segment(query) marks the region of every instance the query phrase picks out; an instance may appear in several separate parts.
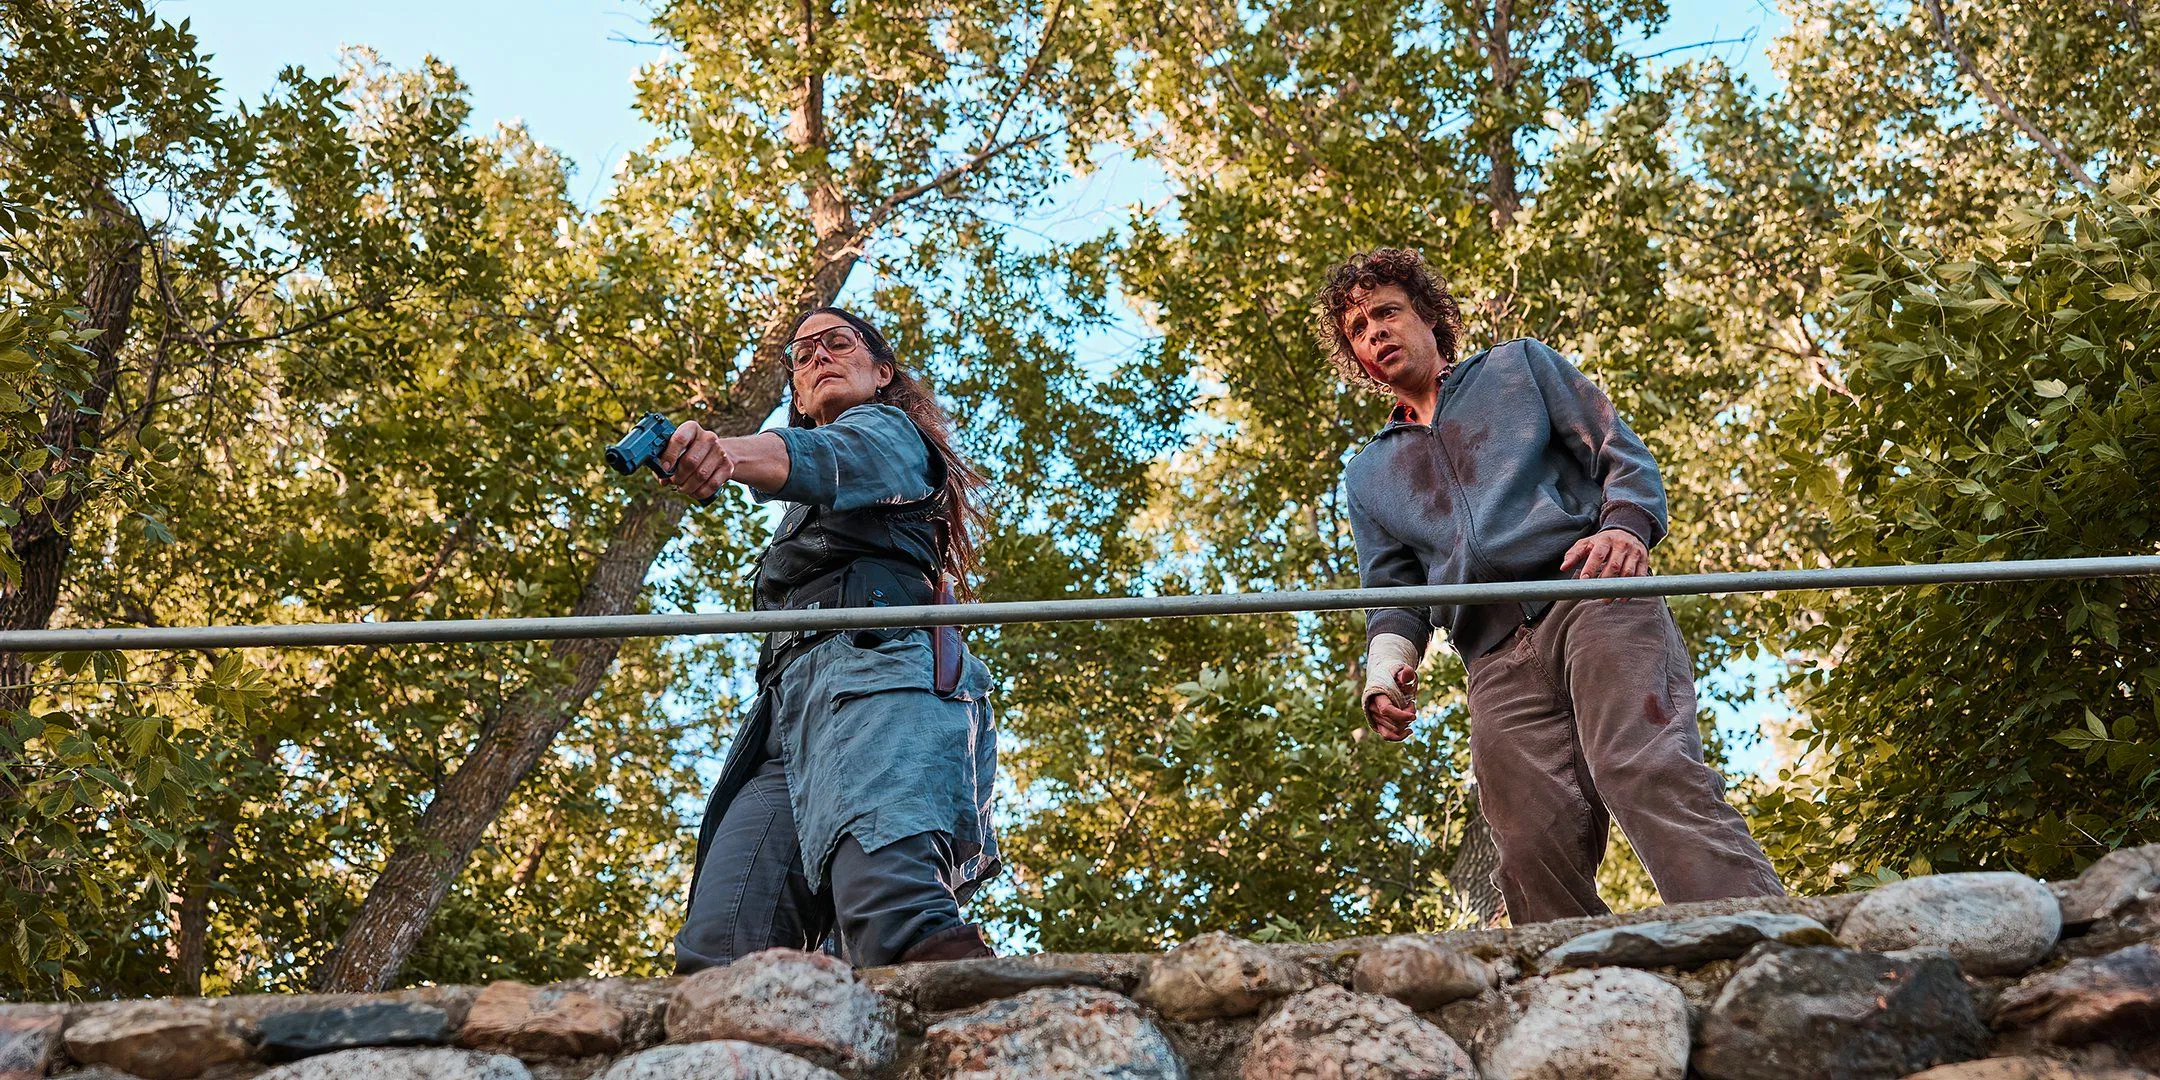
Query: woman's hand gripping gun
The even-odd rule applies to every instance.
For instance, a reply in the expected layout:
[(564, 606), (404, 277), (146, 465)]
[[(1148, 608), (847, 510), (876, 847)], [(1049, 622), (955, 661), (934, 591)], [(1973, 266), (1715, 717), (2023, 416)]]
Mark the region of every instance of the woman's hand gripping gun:
[[(656, 412), (644, 415), (622, 439), (605, 449), (605, 459), (614, 471), (626, 476), (648, 467), (663, 480), (671, 478), (674, 472), (660, 466), (660, 458), (678, 426)], [(699, 501), (700, 505), (708, 505), (717, 497), (716, 493)]]

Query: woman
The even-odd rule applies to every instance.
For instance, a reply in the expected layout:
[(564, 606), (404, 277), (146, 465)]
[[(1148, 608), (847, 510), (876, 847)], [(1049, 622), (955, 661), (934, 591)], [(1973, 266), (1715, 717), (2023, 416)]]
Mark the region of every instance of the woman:
[[(993, 955), (959, 907), (999, 865), (990, 824), (995, 754), (986, 669), (960, 646), (958, 633), (897, 630), (768, 635), (758, 666), (759, 694), (711, 797), (701, 831), (687, 921), (676, 939), (678, 972), (696, 971), (772, 946), (814, 950), (831, 934), (842, 957), (859, 966)], [(888, 342), (865, 321), (841, 309), (820, 307), (796, 321), (786, 353), (793, 393), (788, 429), (723, 439), (693, 423), (682, 424), (661, 456), (671, 486), (702, 500), (730, 479), (747, 485), (757, 499), (793, 503), (758, 564), (754, 595), (758, 609), (928, 604), (949, 596), (945, 582), (965, 584), (974, 567), (970, 500), (982, 479), (952, 446), (948, 419), (923, 386), (900, 367)]]

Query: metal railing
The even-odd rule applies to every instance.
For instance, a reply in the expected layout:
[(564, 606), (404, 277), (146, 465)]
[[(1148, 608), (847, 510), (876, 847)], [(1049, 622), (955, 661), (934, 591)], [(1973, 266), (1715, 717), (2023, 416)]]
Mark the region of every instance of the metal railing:
[(76, 628), (0, 632), (0, 651), (19, 652), (333, 646), (659, 636), (694, 636), (785, 631), (1146, 619), (1559, 600), (1818, 590), (2160, 575), (2160, 556), (2109, 557), (1900, 565), (1616, 578), (1549, 580), (1387, 588), (1257, 592), (1201, 595), (1063, 599), (931, 606), (424, 621), (127, 628)]

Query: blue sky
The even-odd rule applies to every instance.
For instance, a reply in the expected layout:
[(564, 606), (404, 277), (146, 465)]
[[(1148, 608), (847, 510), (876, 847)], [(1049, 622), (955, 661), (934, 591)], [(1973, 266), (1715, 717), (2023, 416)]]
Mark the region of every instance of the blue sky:
[[(634, 113), (632, 80), (640, 66), (657, 58), (662, 50), (650, 44), (644, 6), (626, 0), (379, 0), (296, 4), (286, 0), (161, 0), (156, 8), (169, 19), (189, 19), (228, 91), (247, 101), (260, 98), (283, 67), (297, 63), (320, 75), (334, 69), (344, 45), (372, 46), (395, 66), (411, 66), (430, 53), (454, 65), (471, 87), (476, 122), (523, 121), (540, 141), (566, 154), (578, 167), (576, 193), (582, 199), (602, 189), (615, 162), (650, 135)], [(1662, 32), (1642, 44), (1641, 53), (1718, 39), (1747, 38), (1714, 50), (1762, 82), (1772, 80), (1765, 48), (1786, 23), (1769, 0), (1671, 0), (1672, 17)], [(1123, 178), (1126, 183), (1091, 186), (1140, 189), (1146, 178)]]

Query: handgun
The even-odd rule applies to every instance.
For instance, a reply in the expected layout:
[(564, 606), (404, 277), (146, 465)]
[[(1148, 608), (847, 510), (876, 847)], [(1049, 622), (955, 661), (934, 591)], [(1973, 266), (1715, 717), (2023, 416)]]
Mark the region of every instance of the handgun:
[[(673, 470), (661, 468), (659, 458), (678, 426), (658, 413), (647, 413), (617, 442), (607, 447), (604, 454), (607, 464), (618, 473), (627, 476), (648, 467), (662, 479), (672, 478)], [(711, 503), (717, 496), (717, 490), (714, 495), (698, 501), (701, 505)]]

